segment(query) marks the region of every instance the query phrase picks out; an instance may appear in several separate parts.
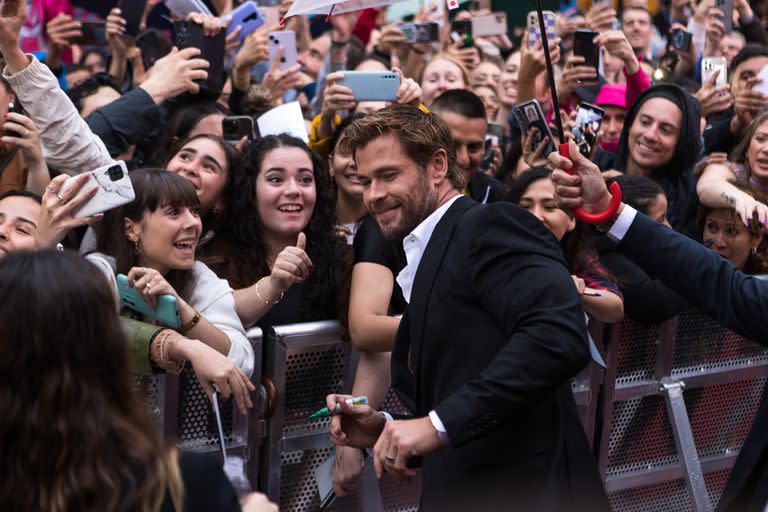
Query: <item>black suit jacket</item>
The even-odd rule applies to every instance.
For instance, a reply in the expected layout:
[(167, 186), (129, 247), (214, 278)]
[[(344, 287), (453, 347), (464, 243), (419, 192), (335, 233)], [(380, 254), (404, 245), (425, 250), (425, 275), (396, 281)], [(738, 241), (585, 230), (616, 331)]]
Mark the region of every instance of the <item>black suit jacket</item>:
[(590, 361), (582, 306), (556, 241), (537, 219), (524, 210), (505, 202), (482, 206), (463, 196), (449, 208), (431, 236), (416, 274), (408, 308), (398, 331), (392, 358), (393, 384), (405, 403), (420, 417), (435, 409), (450, 437), (450, 445), (423, 459), (422, 510), (518, 510), (522, 511), (605, 510), (608, 506), (596, 466), (577, 415), (569, 380)]
[[(727, 261), (688, 238), (678, 234), (638, 213), (628, 232), (617, 247), (631, 258), (649, 274), (661, 280), (702, 311), (733, 331), (768, 347), (768, 282), (741, 273)], [(751, 430), (740, 452), (718, 506), (718, 510), (738, 512), (763, 511), (768, 499), (768, 407), (765, 390)]]

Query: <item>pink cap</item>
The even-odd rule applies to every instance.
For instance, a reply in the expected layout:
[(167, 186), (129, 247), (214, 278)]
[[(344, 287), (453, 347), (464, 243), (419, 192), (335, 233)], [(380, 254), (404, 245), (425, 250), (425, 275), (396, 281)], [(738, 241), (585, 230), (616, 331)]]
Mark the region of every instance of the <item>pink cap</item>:
[(606, 106), (604, 105), (616, 106), (627, 109), (626, 100), (626, 83), (616, 83), (614, 84), (607, 84), (602, 87), (595, 102), (596, 106)]

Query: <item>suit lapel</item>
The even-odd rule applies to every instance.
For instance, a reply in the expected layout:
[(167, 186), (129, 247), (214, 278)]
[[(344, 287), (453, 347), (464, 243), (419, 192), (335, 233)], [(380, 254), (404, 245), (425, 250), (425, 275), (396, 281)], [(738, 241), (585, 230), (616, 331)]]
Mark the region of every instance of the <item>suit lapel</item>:
[(423, 331), (433, 285), (454, 230), (463, 215), (472, 207), (478, 204), (468, 197), (461, 197), (449, 208), (437, 225), (426, 247), (415, 276), (411, 294), (411, 299), (408, 307), (410, 319), (411, 345), (411, 353), (410, 368), (414, 374), (419, 370)]

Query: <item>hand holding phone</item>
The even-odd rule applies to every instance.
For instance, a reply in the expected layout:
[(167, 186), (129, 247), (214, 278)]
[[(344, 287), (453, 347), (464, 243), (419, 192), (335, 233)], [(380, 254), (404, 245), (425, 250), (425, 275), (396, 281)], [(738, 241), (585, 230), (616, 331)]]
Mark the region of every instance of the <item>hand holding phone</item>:
[(596, 32), (591, 30), (577, 29), (574, 33), (574, 38), (573, 55), (582, 57), (584, 61), (582, 65), (592, 67), (597, 71), (599, 67), (599, 48), (594, 41), (599, 34)]
[(251, 1), (246, 1), (240, 5), (223, 18), (224, 21), (228, 21), (227, 30), (227, 35), (232, 34), (240, 26), (240, 30), (235, 40), (239, 44), (251, 33), (258, 28), (265, 24), (265, 20), (259, 11), (255, 3)]
[(121, 11), (121, 15), (125, 22), (125, 29), (124, 34), (130, 37), (135, 37), (139, 35), (141, 22), (143, 18), (147, 2), (147, 0), (119, 0), (118, 7)]
[(155, 296), (156, 304), (153, 308), (135, 285), (140, 284), (144, 290), (143, 281), (137, 280), (129, 285), (129, 277), (123, 274), (116, 275), (118, 293), (123, 307), (130, 309), (138, 313), (154, 319), (173, 329), (179, 329), (181, 325), (177, 301), (173, 295), (167, 294), (159, 295)]
[(298, 64), (298, 57), (295, 32), (287, 30), (281, 31), (269, 32), (268, 37), (269, 67), (271, 67), (277, 57), (278, 51), (282, 47), (282, 55), (280, 58), (279, 70), (284, 71)]
[(254, 125), (253, 118), (249, 116), (227, 116), (222, 121), (223, 138), (231, 144), (236, 145), (245, 137), (251, 142), (254, 138)]
[(336, 83), (351, 90), (356, 102), (369, 101), (388, 101), (393, 102), (397, 101), (397, 94), (400, 83), (400, 77), (398, 73), (391, 71), (349, 71), (345, 70), (340, 72), (344, 77)]
[(579, 106), (576, 116), (574, 125), (571, 131), (575, 142), (581, 154), (588, 158), (591, 156), (605, 111), (597, 106), (582, 102)]
[[(94, 170), (88, 173), (89, 179), (85, 187), (87, 189), (96, 187), (97, 191), (93, 197), (72, 213), (75, 218), (89, 217), (132, 202), (135, 196), (126, 165), (123, 161), (115, 161), (115, 162)], [(81, 178), (77, 175), (68, 179), (61, 187), (60, 196), (69, 196), (69, 190)]]
[[(528, 47), (530, 48), (534, 47), (541, 38), (539, 19), (536, 11), (529, 11), (526, 17), (527, 23)], [(556, 23), (556, 18), (554, 12), (546, 10), (541, 13), (543, 14), (547, 38), (551, 46), (554, 42), (556, 37), (555, 27)]]
[(472, 20), (454, 20), (451, 25), (451, 38), (454, 43), (461, 41), (458, 49), (463, 49), (472, 47), (474, 43), (472, 28)]

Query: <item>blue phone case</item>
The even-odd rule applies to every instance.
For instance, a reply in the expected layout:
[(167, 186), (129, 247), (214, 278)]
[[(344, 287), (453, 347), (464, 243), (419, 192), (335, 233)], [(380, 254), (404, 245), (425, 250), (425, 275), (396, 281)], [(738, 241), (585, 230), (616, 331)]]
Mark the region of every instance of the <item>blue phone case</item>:
[(230, 34), (239, 26), (243, 27), (235, 40), (240, 43), (252, 32), (263, 25), (266, 21), (259, 11), (255, 3), (249, 1), (242, 4), (232, 11), (227, 17), (231, 20), (227, 28), (227, 34)]
[(366, 101), (397, 101), (397, 92), (400, 85), (400, 78), (397, 73), (390, 71), (346, 71), (341, 71), (344, 77), (338, 84), (350, 88), (357, 102)]
[(126, 275), (122, 274), (116, 276), (119, 295), (123, 306), (136, 312), (152, 318), (173, 329), (179, 329), (181, 325), (177, 301), (175, 297), (171, 295), (161, 295), (157, 296), (157, 306), (153, 309), (146, 303), (140, 293), (134, 288), (128, 285), (128, 280)]

